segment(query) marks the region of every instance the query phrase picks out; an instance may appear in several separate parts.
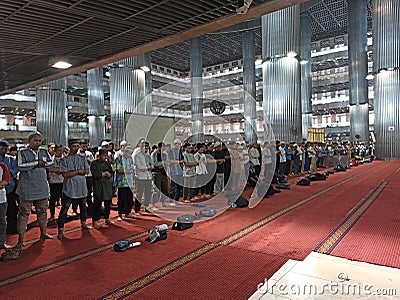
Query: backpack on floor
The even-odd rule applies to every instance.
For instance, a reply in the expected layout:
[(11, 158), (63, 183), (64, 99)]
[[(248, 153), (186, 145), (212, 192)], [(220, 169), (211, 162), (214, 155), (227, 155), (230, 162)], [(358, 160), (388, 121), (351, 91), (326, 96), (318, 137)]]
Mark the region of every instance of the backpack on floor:
[(116, 242), (115, 242), (113, 247), (115, 252), (121, 252), (125, 251), (130, 248), (141, 245), (141, 242), (133, 242), (129, 240), (121, 240)]
[(149, 235), (147, 239), (149, 241), (152, 243), (154, 243), (158, 241), (167, 239), (168, 224), (161, 224), (161, 225), (157, 225), (152, 228), (149, 232), (148, 231)]
[(304, 186), (309, 186), (310, 184), (310, 179), (308, 178), (301, 178), (297, 183), (297, 185)]
[(174, 230), (182, 231), (193, 227), (193, 223), (196, 218), (197, 220), (197, 217), (193, 215), (189, 214), (185, 214), (177, 217), (177, 222), (174, 222), (171, 229)]

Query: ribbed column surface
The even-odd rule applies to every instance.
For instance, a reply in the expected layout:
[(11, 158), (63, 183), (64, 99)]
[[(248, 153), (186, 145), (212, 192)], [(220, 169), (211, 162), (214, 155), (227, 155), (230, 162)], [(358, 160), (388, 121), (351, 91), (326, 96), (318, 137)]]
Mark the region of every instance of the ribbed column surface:
[(191, 106), (192, 128), (193, 142), (203, 142), (204, 140), (203, 110), (204, 109), (203, 94), (202, 62), (202, 44), (200, 38), (195, 38), (190, 41), (190, 63), (191, 85)]
[(145, 72), (142, 70), (134, 68), (130, 66), (123, 66), (110, 69), (110, 103), (111, 125), (111, 137), (113, 142), (118, 144), (121, 140), (125, 139), (124, 135), (125, 131), (125, 112), (132, 113), (137, 111), (137, 105), (145, 98)]
[(36, 117), (37, 129), (43, 136), (43, 143), (47, 144), (50, 143), (60, 143), (65, 146), (67, 145), (68, 132), (66, 100), (67, 100), (66, 91), (66, 79), (61, 79), (40, 85), (36, 93)]
[[(351, 105), (349, 109), (350, 118), (350, 140), (353, 141), (360, 141), (364, 142), (369, 141), (369, 107), (368, 103), (365, 104)], [(355, 121), (351, 121), (352, 120), (357, 120)]]
[(349, 2), (348, 27), (349, 64), (349, 83), (350, 93), (349, 97), (350, 111), (350, 141), (369, 141), (368, 95), (368, 87), (366, 77), (368, 73), (367, 42), (367, 10), (368, 0), (353, 0)]
[(243, 61), (243, 78), (244, 100), (244, 125), (245, 141), (248, 143), (252, 143), (257, 141), (256, 122), (256, 92), (255, 69), (255, 36), (253, 30), (244, 31), (242, 37)]
[(153, 87), (151, 69), (151, 57), (150, 53), (145, 53), (144, 55), (143, 53), (144, 60), (144, 64), (151, 70), (146, 72), (145, 73), (145, 92), (146, 96), (145, 101), (145, 114), (147, 115), (151, 115), (152, 113), (153, 108), (152, 101), (152, 97)]
[(87, 71), (87, 79), (88, 97), (89, 133), (89, 141), (92, 146), (96, 146), (100, 145), (105, 138), (105, 118), (104, 99), (103, 76), (103, 67), (99, 67)]
[(300, 32), (300, 7), (297, 5), (266, 15), (262, 17), (262, 33), (263, 47), (262, 51), (265, 62), (263, 64), (263, 107), (267, 117), (271, 123), (277, 139), (288, 141), (300, 141), (302, 133), (301, 101), (300, 88), (300, 64), (297, 58), (289, 57), (285, 56), (291, 52), (299, 54), (300, 50), (299, 42)]
[(400, 120), (399, 116), (400, 108), (400, 12), (400, 0), (373, 0), (373, 35), (374, 69), (377, 74), (374, 80), (374, 103), (375, 119), (376, 153), (377, 157), (383, 159), (400, 159)]
[(312, 128), (312, 104), (311, 100), (312, 96), (312, 84), (311, 61), (311, 41), (312, 35), (311, 18), (310, 14), (302, 14), (300, 19), (301, 25), (301, 59), (308, 62), (301, 65), (301, 101), (302, 123), (302, 138), (307, 140), (308, 136), (308, 128)]

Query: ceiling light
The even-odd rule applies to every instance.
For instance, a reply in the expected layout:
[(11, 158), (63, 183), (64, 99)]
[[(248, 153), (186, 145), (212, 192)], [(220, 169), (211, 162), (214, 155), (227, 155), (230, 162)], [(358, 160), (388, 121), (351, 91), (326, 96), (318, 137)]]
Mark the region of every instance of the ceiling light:
[(262, 59), (258, 59), (256, 60), (255, 61), (255, 65), (259, 65), (263, 63), (263, 60)]
[(105, 76), (110, 77), (110, 73), (111, 72), (107, 71), (105, 72)]
[(68, 109), (72, 109), (72, 106), (70, 105), (66, 108)]
[(300, 64), (303, 65), (307, 64), (308, 62), (309, 61), (304, 59), (300, 61)]
[(140, 68), (145, 72), (149, 72), (150, 70), (151, 69), (147, 66), (141, 66)]
[(58, 61), (52, 65), (53, 68), (64, 69), (70, 68), (73, 65), (69, 63), (64, 61)]
[(367, 80), (371, 80), (374, 79), (374, 75), (372, 74), (368, 74), (365, 79)]

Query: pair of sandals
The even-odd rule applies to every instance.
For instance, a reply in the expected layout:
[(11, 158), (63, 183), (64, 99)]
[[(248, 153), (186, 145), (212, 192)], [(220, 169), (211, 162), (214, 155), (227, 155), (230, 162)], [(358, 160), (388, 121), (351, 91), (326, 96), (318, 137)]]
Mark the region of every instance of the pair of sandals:
[(14, 247), (15, 248), (6, 249), (6, 250), (1, 256), (1, 260), (5, 261), (14, 260), (20, 258), (22, 254), (22, 248)]

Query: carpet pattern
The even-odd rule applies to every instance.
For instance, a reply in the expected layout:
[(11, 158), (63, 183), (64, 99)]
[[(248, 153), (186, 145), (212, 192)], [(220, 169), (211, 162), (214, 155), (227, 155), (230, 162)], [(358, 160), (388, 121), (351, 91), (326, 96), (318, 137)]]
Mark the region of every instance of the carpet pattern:
[[(292, 189), (263, 200), (255, 209), (232, 209), (207, 222), (198, 223), (191, 229), (183, 232), (169, 231), (167, 240), (159, 242), (155, 245), (143, 241), (142, 246), (118, 254), (111, 250), (113, 242), (127, 236), (137, 240), (144, 239), (149, 228), (163, 220), (153, 217), (141, 217), (132, 222), (98, 231), (92, 231), (84, 237), (75, 224), (69, 224), (67, 242), (47, 241), (43, 245), (36, 241), (28, 246), (20, 260), (11, 262), (1, 262), (2, 272), (0, 280), (6, 282), (0, 290), (3, 299), (42, 299), (44, 291), (47, 299), (120, 299), (124, 298), (135, 299), (153, 298), (162, 299), (202, 299), (206, 298), (221, 299), (243, 299), (249, 297), (256, 289), (258, 284), (278, 270), (290, 258), (296, 259), (304, 257), (318, 245), (326, 236), (340, 225), (346, 217), (356, 210), (365, 194), (383, 181), (379, 177), (391, 167), (391, 174), (400, 167), (379, 161), (354, 168), (346, 172), (331, 175), (327, 181), (314, 183), (309, 187), (297, 187), (292, 182)], [(377, 204), (392, 186), (391, 181), (364, 216), (358, 221), (333, 251), (333, 255)], [(28, 236), (33, 242), (37, 232), (33, 230)], [(81, 273), (88, 277), (82, 281)], [(70, 295), (62, 291), (71, 291)]]

